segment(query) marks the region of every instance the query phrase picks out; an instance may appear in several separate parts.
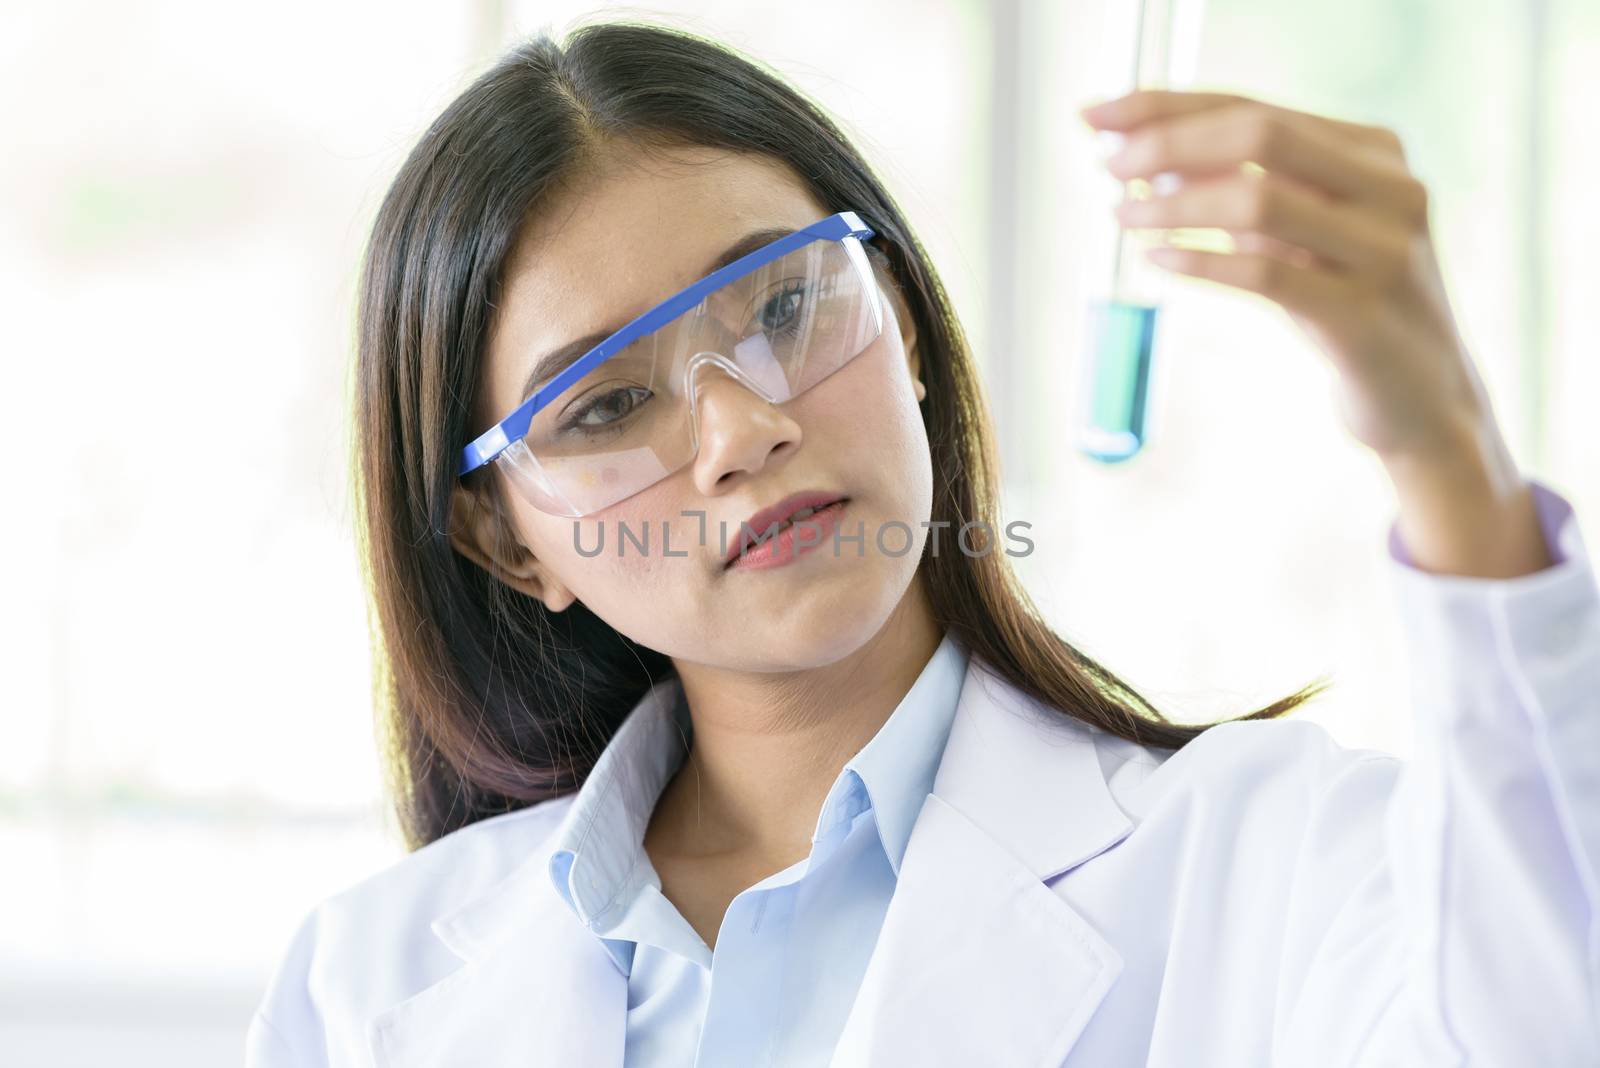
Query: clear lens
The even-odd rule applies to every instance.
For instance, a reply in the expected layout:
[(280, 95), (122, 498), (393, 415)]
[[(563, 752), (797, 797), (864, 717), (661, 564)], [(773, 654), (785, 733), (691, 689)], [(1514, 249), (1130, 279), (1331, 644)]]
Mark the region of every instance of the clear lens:
[(567, 516), (587, 515), (644, 489), (683, 467), (693, 457), (697, 443), (695, 396), (712, 373), (727, 373), (771, 403), (780, 404), (816, 385), (870, 345), (883, 328), (876, 282), (858, 238), (814, 240), (722, 286), (691, 308), (602, 361), (535, 413), (524, 438), (511, 443), (496, 460), (526, 498), (541, 510)]

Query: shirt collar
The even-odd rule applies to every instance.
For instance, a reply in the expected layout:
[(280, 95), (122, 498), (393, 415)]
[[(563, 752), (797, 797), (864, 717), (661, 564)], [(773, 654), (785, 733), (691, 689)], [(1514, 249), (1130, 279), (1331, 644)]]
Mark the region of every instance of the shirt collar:
[[(680, 681), (674, 676), (658, 682), (634, 706), (603, 751), (558, 827), (549, 870), (559, 894), (591, 930), (605, 930), (648, 881), (642, 842), (657, 799), (684, 759), (693, 732)], [(948, 631), (908, 692), (877, 733), (841, 769), (819, 813), (814, 843), (868, 807), (872, 808), (882, 846), (897, 877), (914, 823), (931, 788), (950, 732), (970, 656), (967, 651)]]
[[(814, 841), (839, 823), (852, 818), (863, 804), (872, 809), (883, 849), (897, 878), (913, 826), (931, 787), (949, 735), (968, 662), (968, 653), (949, 631), (898, 706), (874, 736), (844, 766), (820, 812)], [(864, 789), (865, 802), (849, 805), (852, 773)]]
[(686, 755), (690, 727), (681, 683), (675, 675), (656, 683), (635, 705), (604, 749), (559, 825), (549, 869), (558, 891), (588, 928), (602, 928), (612, 911), (621, 909), (647, 880), (639, 860), (643, 853), (643, 840), (655, 803)]

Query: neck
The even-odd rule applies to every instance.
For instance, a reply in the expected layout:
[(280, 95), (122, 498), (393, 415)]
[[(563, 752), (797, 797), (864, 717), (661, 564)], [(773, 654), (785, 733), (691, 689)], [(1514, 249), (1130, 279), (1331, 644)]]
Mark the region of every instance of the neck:
[(661, 847), (686, 859), (736, 855), (777, 858), (786, 864), (806, 855), (823, 801), (846, 761), (870, 741), (912, 687), (944, 635), (932, 616), (919, 573), (883, 628), (857, 650), (836, 662), (795, 672), (751, 673), (677, 661), (694, 734), (687, 758), (662, 793), (651, 821), (651, 838)]

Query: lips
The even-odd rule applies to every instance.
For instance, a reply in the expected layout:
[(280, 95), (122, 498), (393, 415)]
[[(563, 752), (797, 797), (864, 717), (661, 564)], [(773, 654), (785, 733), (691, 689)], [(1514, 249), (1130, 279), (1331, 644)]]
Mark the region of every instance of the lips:
[(848, 498), (840, 492), (819, 489), (805, 491), (791, 495), (766, 508), (761, 509), (742, 522), (724, 560), (724, 567), (729, 565), (751, 546), (758, 543), (768, 536), (768, 528), (778, 524), (778, 532), (795, 519), (795, 513), (802, 511), (814, 511)]

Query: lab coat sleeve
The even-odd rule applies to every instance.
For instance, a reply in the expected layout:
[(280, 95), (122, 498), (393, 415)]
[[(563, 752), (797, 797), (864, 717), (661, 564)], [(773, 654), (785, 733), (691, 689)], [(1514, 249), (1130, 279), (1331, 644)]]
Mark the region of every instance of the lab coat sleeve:
[(320, 914), (320, 906), (304, 916), (276, 965), (266, 991), (253, 1016), (246, 1034), (244, 1068), (326, 1068), (328, 1062), (326, 1041), (321, 1016), (311, 996), (311, 976), (315, 963)]
[(1328, 745), (1314, 767), (1308, 830), (1296, 849), (1274, 1012), (1273, 1064), (1353, 1067), (1384, 1065), (1600, 1065), (1600, 591), (1570, 503), (1534, 480), (1535, 502), (1555, 566), (1510, 580), (1435, 574), (1414, 567), (1392, 522), (1389, 533), (1391, 587), (1397, 598), (1408, 659), (1415, 733), (1410, 759)]

